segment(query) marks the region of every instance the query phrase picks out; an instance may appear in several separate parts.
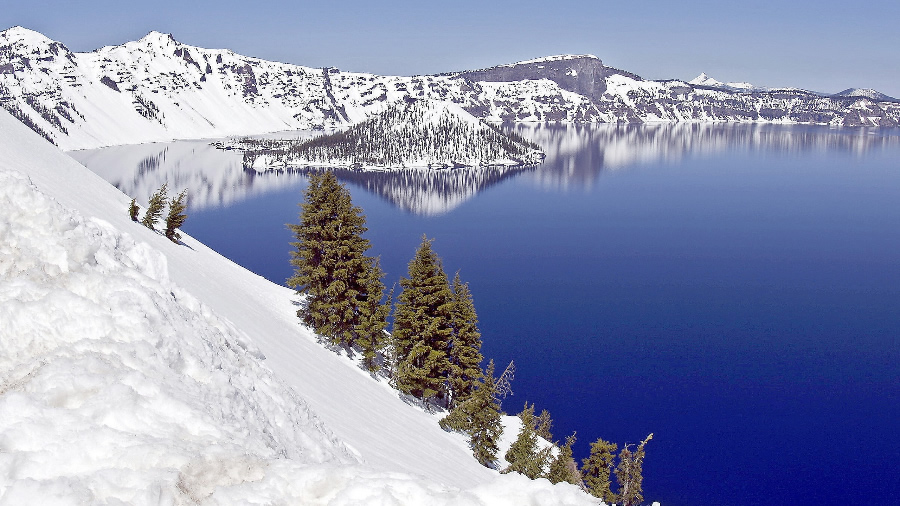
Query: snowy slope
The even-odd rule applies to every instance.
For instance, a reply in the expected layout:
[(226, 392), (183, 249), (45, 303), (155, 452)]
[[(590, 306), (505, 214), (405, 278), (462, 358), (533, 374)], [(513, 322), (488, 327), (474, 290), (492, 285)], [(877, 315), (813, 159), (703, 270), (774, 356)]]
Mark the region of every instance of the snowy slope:
[(29, 29), (14, 27), (0, 32), (0, 105), (65, 150), (178, 139), (203, 138), (253, 134), (303, 128), (341, 126), (357, 123), (391, 103), (408, 98), (454, 102), (476, 117), (492, 121), (531, 122), (570, 122), (723, 121), (895, 126), (900, 118), (900, 104), (869, 97), (877, 107), (864, 116), (855, 112), (856, 96), (825, 96), (798, 89), (761, 90), (733, 82), (713, 87), (707, 75), (703, 85), (676, 81), (648, 81), (626, 71), (610, 68), (593, 55), (569, 55), (543, 58), (485, 69), (430, 76), (385, 76), (341, 71), (333, 68), (317, 69), (243, 56), (224, 49), (206, 49), (180, 43), (170, 35), (153, 32), (139, 40), (86, 53), (73, 53), (64, 45)]
[(20, 124), (4, 111), (0, 111), (0, 340), (0, 504), (216, 504), (288, 502), (310, 504), (592, 504), (592, 500), (574, 487), (495, 473), (476, 464), (460, 436), (441, 432), (434, 416), (403, 402), (384, 382), (375, 381), (346, 359), (323, 349), (295, 319), (292, 290), (272, 284), (239, 267), (187, 236), (179, 246), (131, 221), (125, 216), (128, 198)]

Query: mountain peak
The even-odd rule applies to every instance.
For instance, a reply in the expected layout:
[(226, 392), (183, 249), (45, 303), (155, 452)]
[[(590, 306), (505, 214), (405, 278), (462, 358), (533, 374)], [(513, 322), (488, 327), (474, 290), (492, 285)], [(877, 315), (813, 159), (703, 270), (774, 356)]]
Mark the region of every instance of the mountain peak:
[(895, 101), (898, 100), (874, 89), (868, 88), (850, 88), (834, 94), (835, 96), (846, 97), (863, 97), (880, 101)]
[(15, 26), (0, 32), (0, 38), (21, 43), (32, 46), (48, 44), (54, 42), (42, 33), (20, 26)]
[(703, 71), (699, 76), (687, 82), (693, 85), (697, 85), (712, 86), (720, 85), (725, 84), (711, 77)]
[(138, 41), (141, 42), (162, 45), (166, 45), (174, 43), (178, 43), (170, 33), (165, 33), (159, 32), (154, 30), (150, 32)]

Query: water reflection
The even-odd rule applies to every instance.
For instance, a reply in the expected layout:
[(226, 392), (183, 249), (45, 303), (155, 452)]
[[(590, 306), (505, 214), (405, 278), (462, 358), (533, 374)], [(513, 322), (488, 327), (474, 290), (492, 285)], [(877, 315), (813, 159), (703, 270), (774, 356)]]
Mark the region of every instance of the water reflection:
[(872, 150), (900, 146), (900, 129), (832, 128), (825, 126), (730, 123), (659, 123), (655, 124), (582, 124), (556, 125), (520, 124), (512, 127), (518, 133), (540, 145), (548, 155), (545, 161), (530, 177), (543, 187), (561, 189), (591, 187), (604, 171), (621, 169), (650, 163), (677, 162), (688, 157), (703, 157), (727, 152), (768, 152), (786, 154), (821, 152), (846, 152), (862, 155)]
[[(525, 124), (510, 127), (543, 147), (547, 155), (545, 162), (536, 168), (490, 168), (431, 171), (409, 169), (387, 172), (335, 171), (340, 179), (366, 189), (405, 211), (420, 215), (437, 216), (451, 211), (483, 190), (524, 173), (542, 187), (557, 189), (592, 187), (604, 172), (658, 162), (677, 162), (687, 157), (702, 157), (730, 151), (770, 151), (774, 153), (827, 152), (848, 152), (861, 155), (871, 150), (900, 146), (900, 129), (858, 129), (760, 124), (665, 123), (634, 125), (582, 124), (563, 125)], [(188, 188), (191, 208), (198, 209), (222, 206), (298, 183), (309, 171), (302, 169), (262, 172), (244, 169), (240, 152), (215, 149), (208, 141), (178, 141), (70, 152), (74, 158), (127, 194), (145, 204), (153, 192), (166, 181), (173, 190)], [(292, 136), (310, 135), (302, 132)]]

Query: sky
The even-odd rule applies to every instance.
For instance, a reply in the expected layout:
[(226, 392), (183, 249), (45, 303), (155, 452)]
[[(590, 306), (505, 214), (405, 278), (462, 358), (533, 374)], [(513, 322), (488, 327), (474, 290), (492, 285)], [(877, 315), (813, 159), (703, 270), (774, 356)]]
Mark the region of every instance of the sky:
[(791, 86), (832, 93), (851, 87), (873, 88), (900, 98), (900, 1), (873, 0), (861, 6), (828, 0), (798, 2), (773, 0), (729, 2), (707, 0), (655, 1), (558, 0), (554, 2), (527, 0), (457, 0), (452, 2), (343, 0), (338, 2), (281, 1), (95, 0), (78, 1), (30, 0), (9, 3), (0, 10), (0, 29), (18, 25), (38, 31), (78, 52), (138, 39), (151, 30), (170, 33), (181, 43), (210, 48), (227, 48), (243, 55), (315, 67), (330, 66), (346, 70), (391, 75), (413, 75), (479, 68), (555, 54), (595, 54), (607, 65), (630, 71), (648, 79), (691, 79), (704, 72), (721, 81), (742, 81), (769, 87)]

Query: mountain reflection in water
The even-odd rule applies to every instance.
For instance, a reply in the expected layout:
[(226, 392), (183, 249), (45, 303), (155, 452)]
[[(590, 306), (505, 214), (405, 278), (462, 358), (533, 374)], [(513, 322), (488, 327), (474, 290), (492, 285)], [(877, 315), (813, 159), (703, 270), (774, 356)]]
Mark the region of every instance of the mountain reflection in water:
[[(370, 191), (404, 211), (419, 215), (436, 216), (448, 213), (480, 192), (511, 178), (521, 176), (531, 179), (540, 187), (560, 189), (591, 188), (604, 172), (664, 161), (676, 162), (687, 157), (704, 157), (727, 151), (770, 151), (776, 153), (825, 152), (848, 152), (862, 155), (871, 150), (900, 145), (900, 132), (896, 129), (842, 129), (817, 126), (711, 123), (661, 123), (636, 125), (594, 124), (521, 124), (508, 127), (543, 147), (548, 157), (537, 167), (496, 167), (442, 170), (407, 169), (388, 171), (334, 170), (339, 179)], [(224, 206), (296, 184), (314, 169), (295, 168), (262, 172), (243, 168), (240, 152), (215, 149), (208, 141), (176, 141), (172, 142), (124, 146), (70, 152), (71, 156), (130, 196), (145, 204), (153, 192), (166, 182), (172, 190), (188, 189), (190, 208), (199, 209)]]

